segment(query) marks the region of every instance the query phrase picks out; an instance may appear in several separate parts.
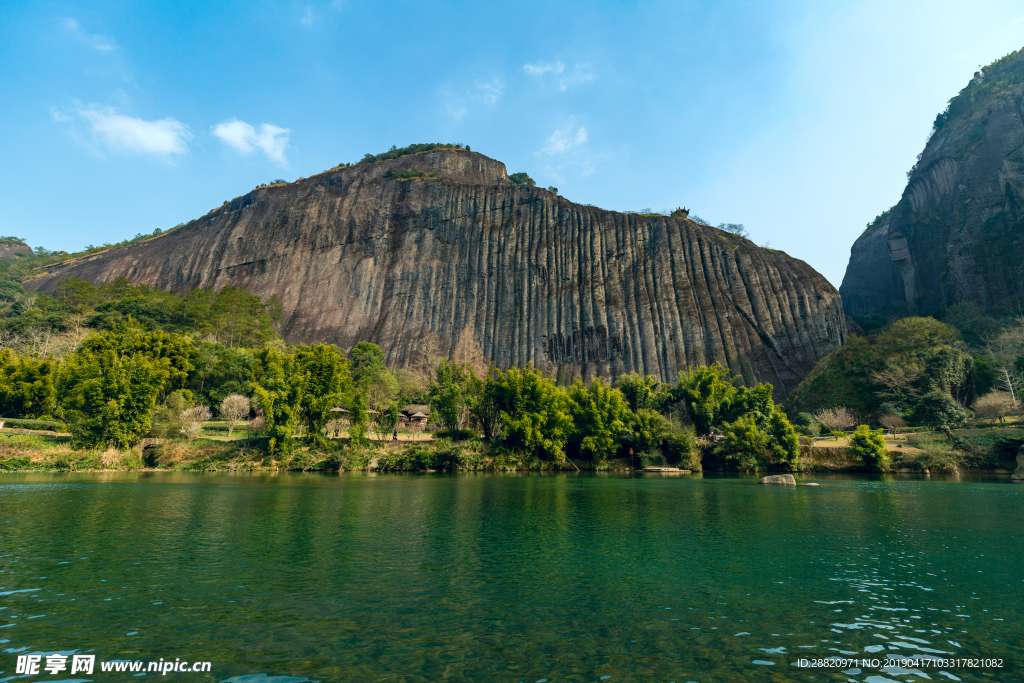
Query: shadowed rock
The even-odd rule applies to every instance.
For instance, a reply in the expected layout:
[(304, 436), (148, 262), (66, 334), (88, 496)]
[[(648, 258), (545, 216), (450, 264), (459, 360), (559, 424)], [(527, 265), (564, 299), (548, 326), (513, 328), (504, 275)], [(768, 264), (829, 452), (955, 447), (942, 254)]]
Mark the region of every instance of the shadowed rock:
[(965, 304), (978, 311), (999, 315), (1018, 312), (1024, 303), (1024, 50), (983, 69), (951, 103), (948, 112), (942, 115), (889, 219), (870, 226), (852, 246), (850, 261), (840, 290), (848, 315), (878, 314), (897, 317), (909, 314), (940, 315), (953, 304)]

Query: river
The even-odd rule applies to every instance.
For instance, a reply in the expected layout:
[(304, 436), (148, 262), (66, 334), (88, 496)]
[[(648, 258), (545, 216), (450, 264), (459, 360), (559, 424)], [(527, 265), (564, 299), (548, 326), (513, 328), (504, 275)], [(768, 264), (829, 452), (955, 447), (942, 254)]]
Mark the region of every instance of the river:
[[(819, 487), (768, 487), (746, 477), (554, 475), (260, 475), (143, 473), (135, 474), (4, 474), (0, 484), (0, 682), (15, 676), (17, 656), (93, 654), (97, 663), (93, 676), (41, 673), (29, 680), (127, 680), (131, 673), (100, 672), (101, 661), (211, 662), (209, 673), (170, 673), (175, 680), (280, 683), (311, 681), (503, 681), (507, 683), (633, 681), (826, 681), (1021, 680), (1018, 658), (1024, 644), (1024, 486), (986, 478), (951, 480), (846, 476), (814, 479)], [(888, 657), (926, 659), (928, 665), (885, 667)], [(1002, 660), (1003, 668), (968, 666), (976, 658)], [(829, 659), (839, 668), (800, 667)]]

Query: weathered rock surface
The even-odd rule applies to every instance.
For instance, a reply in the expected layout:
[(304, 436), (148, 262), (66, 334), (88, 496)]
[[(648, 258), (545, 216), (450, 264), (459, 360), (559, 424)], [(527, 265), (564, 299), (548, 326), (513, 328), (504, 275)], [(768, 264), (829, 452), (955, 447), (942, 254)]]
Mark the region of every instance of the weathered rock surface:
[(0, 259), (16, 258), (19, 254), (30, 255), (33, 253), (31, 247), (23, 244), (0, 244)]
[[(510, 367), (533, 362), (565, 376), (616, 375), (634, 370), (672, 380), (687, 366), (721, 361), (750, 381), (770, 381), (781, 400), (821, 358), (846, 340), (846, 324), (837, 290), (804, 262), (721, 231), (683, 219), (617, 213), (570, 202), (543, 189), (512, 184), (502, 163), (464, 150), (437, 150), (392, 160), (337, 169), (287, 185), (259, 188), (160, 238), (69, 261), (26, 283), (27, 288), (52, 293), (60, 280), (74, 276), (96, 284), (124, 276), (129, 280), (183, 293), (195, 289), (244, 288), (263, 296), (278, 295), (285, 311), (282, 334), (292, 342), (329, 341), (346, 348), (362, 340), (378, 342), (392, 365), (411, 364), (427, 343), (456, 358)], [(388, 167), (436, 172), (438, 177), (398, 180), (384, 177)]]
[(851, 316), (867, 314), (904, 315), (911, 313), (938, 315), (954, 304), (967, 304), (978, 311), (998, 315), (1014, 311), (1024, 300), (1024, 50), (985, 68), (951, 103), (947, 114), (941, 115), (901, 198), (885, 224), (874, 224), (853, 244), (849, 266), (840, 289), (846, 312)]
[(779, 475), (770, 475), (760, 478), (759, 483), (769, 485), (797, 486), (795, 478), (792, 474), (781, 474)]

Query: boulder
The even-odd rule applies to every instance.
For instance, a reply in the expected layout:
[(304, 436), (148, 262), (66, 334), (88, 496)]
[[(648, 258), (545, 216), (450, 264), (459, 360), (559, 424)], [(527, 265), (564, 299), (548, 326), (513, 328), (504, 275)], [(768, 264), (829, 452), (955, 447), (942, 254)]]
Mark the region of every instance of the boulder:
[(1024, 480), (1024, 450), (1018, 453), (1016, 460), (1018, 465), (1016, 469), (1013, 473), (1011, 477), (1012, 480)]
[(791, 474), (782, 474), (778, 475), (770, 475), (762, 477), (759, 481), (760, 484), (791, 486), (796, 486), (796, 482), (794, 476)]

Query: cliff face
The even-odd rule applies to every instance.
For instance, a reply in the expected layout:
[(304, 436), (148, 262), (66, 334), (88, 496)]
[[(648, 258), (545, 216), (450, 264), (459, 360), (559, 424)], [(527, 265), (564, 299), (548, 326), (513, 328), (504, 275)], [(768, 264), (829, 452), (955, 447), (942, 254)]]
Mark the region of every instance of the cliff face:
[(951, 305), (963, 303), (994, 315), (1008, 314), (1024, 303), (1024, 50), (983, 69), (951, 103), (948, 111), (941, 115), (899, 202), (893, 209), (887, 227), (868, 230), (852, 247), (850, 262), (840, 290), (847, 314), (905, 315), (911, 313), (939, 315)]
[(16, 258), (19, 254), (28, 255), (34, 254), (32, 250), (28, 245), (20, 244), (0, 244), (0, 259)]
[[(52, 292), (61, 279), (73, 276), (96, 283), (124, 276), (133, 281), (183, 293), (193, 289), (246, 288), (262, 296), (279, 295), (285, 312), (282, 334), (292, 342), (329, 341), (345, 349), (362, 340), (378, 342), (391, 365), (408, 365), (430, 344), (455, 357), (509, 367), (533, 362), (567, 377), (640, 371), (672, 381), (686, 366), (721, 361), (751, 381), (771, 381), (780, 400), (824, 356), (845, 341), (846, 327), (838, 293), (825, 279), (801, 261), (712, 228), (677, 218), (623, 214), (575, 204), (542, 189), (511, 184), (501, 163), (464, 150), (437, 150), (392, 160), (333, 170), (289, 185), (260, 188), (176, 230), (155, 239), (68, 262), (25, 284), (30, 289)], [(436, 178), (397, 180), (384, 176), (389, 167), (436, 172)]]

